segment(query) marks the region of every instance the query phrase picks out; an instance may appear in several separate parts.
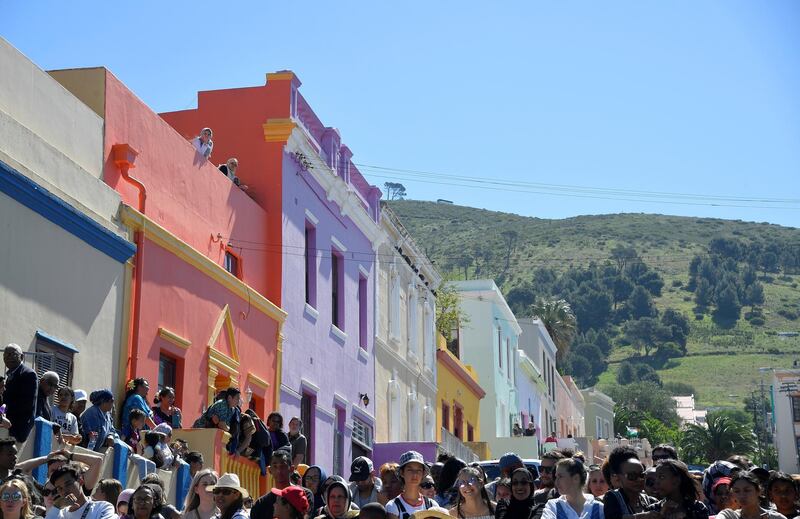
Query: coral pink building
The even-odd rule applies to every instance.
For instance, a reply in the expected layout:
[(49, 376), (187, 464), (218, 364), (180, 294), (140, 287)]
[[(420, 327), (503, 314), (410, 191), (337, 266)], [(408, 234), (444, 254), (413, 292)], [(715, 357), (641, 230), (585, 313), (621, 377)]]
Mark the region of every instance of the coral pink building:
[(122, 195), (121, 216), (138, 248), (132, 262), (127, 265), (125, 284), (130, 303), (126, 309), (126, 331), (130, 336), (121, 371), (126, 377), (145, 376), (152, 386), (173, 386), (177, 391), (177, 404), (183, 409), (183, 427), (189, 427), (211, 401), (215, 392), (230, 386), (239, 387), (246, 396), (252, 394), (250, 405), (262, 416), (278, 405), (281, 334), (285, 313), (266, 296), (278, 290), (269, 274), (278, 269), (264, 251), (231, 247), (232, 240), (262, 242), (268, 238), (268, 212), (222, 175), (214, 165), (195, 152), (191, 144), (148, 107), (105, 68), (54, 71), (50, 74), (105, 119), (103, 180)]

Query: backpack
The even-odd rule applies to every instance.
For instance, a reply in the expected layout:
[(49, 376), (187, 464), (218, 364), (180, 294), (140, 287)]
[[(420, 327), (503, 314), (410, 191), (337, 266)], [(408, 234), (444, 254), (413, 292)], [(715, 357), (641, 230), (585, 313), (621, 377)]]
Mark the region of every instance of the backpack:
[[(399, 519), (410, 519), (411, 513), (406, 510), (400, 495), (394, 501), (397, 506), (399, 514)], [(423, 501), (424, 509), (427, 510), (437, 505), (433, 502), (430, 498), (423, 496)]]

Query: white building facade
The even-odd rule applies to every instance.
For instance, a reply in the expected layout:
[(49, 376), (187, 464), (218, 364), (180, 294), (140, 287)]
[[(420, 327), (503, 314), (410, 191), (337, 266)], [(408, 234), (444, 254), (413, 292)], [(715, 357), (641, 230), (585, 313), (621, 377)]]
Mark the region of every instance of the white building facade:
[[(520, 338), (520, 366), (527, 360), (534, 365), (534, 374), (527, 374), (540, 389), (538, 415), (534, 406), (530, 417), (535, 423), (537, 430), (537, 437), (541, 443), (551, 432), (556, 430), (556, 400), (555, 379), (557, 375), (556, 366), (556, 347), (541, 320), (531, 317), (517, 319), (522, 331)], [(521, 406), (525, 405), (524, 396), (520, 401)]]
[(780, 471), (792, 474), (800, 472), (800, 369), (775, 369), (773, 373), (773, 378), (771, 386), (773, 409), (774, 440), (777, 451), (779, 467)]
[(434, 291), (441, 281), (440, 275), (411, 237), (398, 218), (388, 207), (383, 206), (381, 217), (381, 226), (384, 233), (384, 240), (378, 249), (378, 266), (375, 356), (376, 443), (436, 442), (436, 332), (435, 317), (436, 307)]

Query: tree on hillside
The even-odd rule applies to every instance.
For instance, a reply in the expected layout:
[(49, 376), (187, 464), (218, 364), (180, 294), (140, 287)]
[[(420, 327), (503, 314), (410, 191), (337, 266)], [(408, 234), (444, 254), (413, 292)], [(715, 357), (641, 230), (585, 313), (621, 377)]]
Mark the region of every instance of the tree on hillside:
[(395, 200), (404, 200), (406, 196), (406, 189), (404, 185), (400, 183), (390, 182), (385, 182), (384, 185), (386, 192), (386, 199), (390, 201)]
[(523, 283), (523, 284), (515, 287), (508, 291), (506, 295), (506, 301), (516, 317), (528, 317), (532, 306), (536, 299), (536, 295), (530, 283)]
[(563, 361), (568, 351), (577, 329), (577, 320), (569, 304), (564, 300), (548, 300), (539, 299), (533, 306), (530, 313), (541, 320), (557, 348), (557, 366)]
[(644, 317), (655, 317), (657, 314), (657, 310), (652, 300), (650, 293), (644, 288), (640, 286), (634, 288), (627, 302), (631, 318), (636, 319)]
[(600, 330), (605, 328), (611, 319), (612, 309), (612, 301), (608, 293), (603, 291), (592, 288), (589, 288), (583, 293), (574, 298), (575, 314), (580, 316), (579, 325), (580, 330), (584, 333), (591, 329), (595, 329)]
[(717, 293), (716, 300), (717, 306), (715, 314), (719, 319), (728, 319), (734, 321), (739, 319), (741, 306), (735, 286), (728, 284)]
[(662, 313), (661, 320), (661, 325), (669, 330), (669, 335), (668, 340), (676, 343), (685, 350), (688, 336), (690, 332), (690, 326), (688, 318), (683, 314), (672, 308), (668, 308)]
[(612, 293), (613, 309), (617, 311), (618, 303), (627, 301), (634, 289), (634, 285), (625, 275), (619, 275), (614, 278), (612, 282)]
[(642, 317), (642, 318), (626, 322), (623, 328), (625, 339), (633, 345), (634, 349), (641, 355), (643, 350), (645, 356), (649, 356), (653, 350), (657, 349), (664, 335), (664, 330), (660, 323), (657, 319), (650, 317)]
[(514, 230), (508, 230), (501, 232), (504, 242), (504, 252), (505, 260), (503, 274), (507, 273), (510, 267), (511, 258), (517, 246), (519, 238), (519, 233)]
[(655, 383), (649, 382), (635, 382), (625, 386), (615, 385), (602, 389), (621, 407), (633, 411), (647, 413), (654, 418), (662, 421), (668, 426), (674, 426), (678, 424), (678, 416), (676, 410), (676, 404), (669, 393)]
[(696, 282), (695, 293), (695, 303), (699, 308), (704, 309), (709, 307), (713, 300), (713, 290), (709, 282), (705, 278), (701, 278)]
[(697, 462), (705, 464), (721, 459), (725, 459), (734, 454), (750, 455), (755, 449), (755, 438), (751, 429), (746, 425), (735, 421), (730, 415), (709, 413), (706, 426), (689, 423), (684, 430), (681, 445), (683, 455), (687, 462)]
[(464, 251), (460, 256), (455, 259), (454, 264), (458, 269), (463, 269), (464, 275), (464, 280), (469, 280), (469, 268), (473, 265), (474, 259), (471, 255)]
[(634, 259), (638, 258), (638, 254), (635, 248), (622, 245), (623, 244), (617, 244), (611, 251), (611, 258), (617, 265), (619, 273), (623, 271), (628, 263)]

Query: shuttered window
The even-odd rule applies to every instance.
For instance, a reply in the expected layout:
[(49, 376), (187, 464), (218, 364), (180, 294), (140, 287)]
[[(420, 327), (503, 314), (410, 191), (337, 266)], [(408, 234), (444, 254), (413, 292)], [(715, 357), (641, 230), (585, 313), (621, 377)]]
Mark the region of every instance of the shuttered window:
[(58, 373), (60, 380), (59, 387), (66, 387), (72, 385), (72, 378), (74, 367), (74, 351), (57, 343), (37, 334), (36, 347), (36, 354), (34, 364), (34, 368), (39, 378), (47, 371), (53, 371)]

